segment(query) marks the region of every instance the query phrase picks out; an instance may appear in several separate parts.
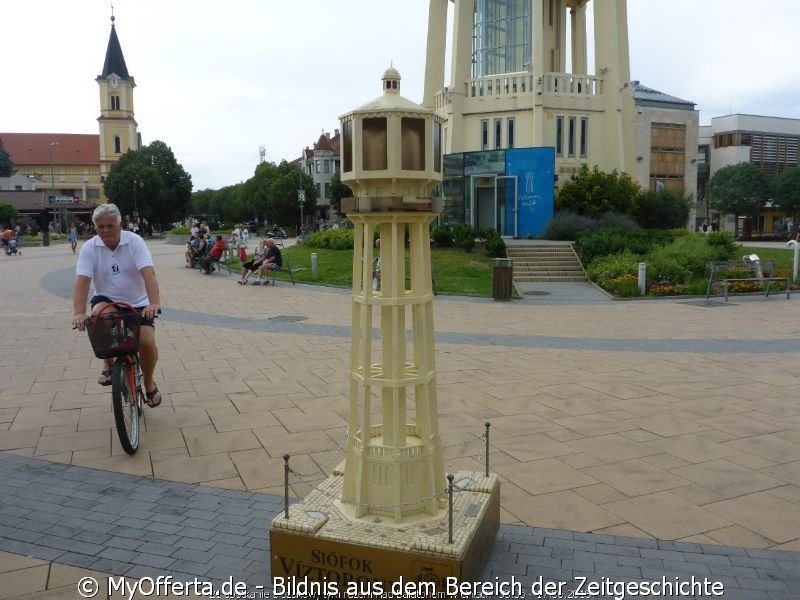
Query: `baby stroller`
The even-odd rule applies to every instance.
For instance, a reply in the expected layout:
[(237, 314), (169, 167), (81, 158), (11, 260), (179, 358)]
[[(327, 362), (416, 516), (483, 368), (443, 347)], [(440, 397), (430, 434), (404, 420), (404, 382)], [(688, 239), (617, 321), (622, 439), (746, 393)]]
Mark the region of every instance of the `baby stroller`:
[(21, 245), (19, 241), (15, 238), (10, 240), (9, 239), (6, 249), (6, 254), (9, 255), (17, 255), (17, 254), (21, 255)]

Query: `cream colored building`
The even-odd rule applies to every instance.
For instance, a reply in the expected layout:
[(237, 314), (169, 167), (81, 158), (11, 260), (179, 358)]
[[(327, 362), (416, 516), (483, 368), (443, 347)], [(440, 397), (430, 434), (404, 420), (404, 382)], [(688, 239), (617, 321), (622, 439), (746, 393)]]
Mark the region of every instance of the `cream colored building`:
[[(555, 148), (555, 169), (557, 184), (579, 171), (582, 165), (631, 173), (635, 171), (634, 128), (634, 103), (631, 95), (626, 0), (592, 0), (594, 15), (595, 65), (588, 65), (586, 11), (589, 0), (430, 0), (427, 53), (423, 106), (434, 108), (446, 121), (443, 133), (444, 153), (550, 146)], [(454, 4), (450, 82), (444, 82), (445, 71), (448, 3)], [(567, 49), (568, 29), (571, 46)]]
[(643, 189), (655, 190), (661, 187), (683, 194), (695, 195), (697, 187), (697, 150), (699, 119), (699, 111), (695, 110), (695, 104), (645, 86), (634, 80), (631, 84), (636, 110), (634, 121), (634, 143), (636, 150), (636, 161), (634, 170), (630, 173)]

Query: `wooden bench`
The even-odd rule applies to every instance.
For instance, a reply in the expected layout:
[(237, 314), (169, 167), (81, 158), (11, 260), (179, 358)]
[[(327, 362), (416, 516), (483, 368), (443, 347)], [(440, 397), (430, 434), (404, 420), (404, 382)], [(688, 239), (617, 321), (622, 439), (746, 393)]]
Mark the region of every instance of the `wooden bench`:
[(786, 297), (790, 298), (789, 277), (775, 277), (776, 270), (775, 261), (770, 259), (762, 260), (755, 255), (750, 257), (745, 257), (741, 260), (711, 261), (708, 265), (710, 273), (706, 299), (710, 298), (712, 288), (715, 283), (723, 283), (725, 301), (727, 302), (731, 283), (740, 282), (753, 282), (763, 284), (765, 288), (766, 297), (769, 296), (772, 283), (781, 282), (785, 283)]

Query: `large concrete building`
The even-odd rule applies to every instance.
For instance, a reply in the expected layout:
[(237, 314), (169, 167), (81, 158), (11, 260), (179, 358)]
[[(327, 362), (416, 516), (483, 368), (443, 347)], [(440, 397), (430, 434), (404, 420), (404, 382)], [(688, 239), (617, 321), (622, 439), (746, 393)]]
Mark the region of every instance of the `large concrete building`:
[[(471, 173), (466, 166), (455, 182), (451, 170), (444, 171), (445, 215), (479, 225), (493, 225), (482, 216), (480, 207), (491, 187), (501, 217), (494, 220), (503, 234), (510, 235), (509, 218), (521, 214), (525, 200), (506, 212), (505, 206), (513, 195), (519, 196), (527, 184), (524, 180), (510, 181), (509, 162), (487, 153), (509, 153), (512, 149), (551, 147), (555, 154), (554, 183), (557, 188), (586, 166), (608, 172), (615, 170), (628, 173), (645, 189), (669, 189), (694, 196), (697, 188), (697, 146), (699, 115), (694, 103), (660, 92), (630, 80), (626, 0), (592, 1), (594, 20), (594, 65), (588, 64), (587, 39), (587, 9), (590, 0), (430, 0), (424, 104), (445, 118), (443, 144), (446, 164), (468, 162), (496, 166), (495, 172)], [(448, 3), (454, 4), (450, 80), (445, 86), (445, 40)], [(454, 199), (463, 195), (463, 209)]]
[[(589, 0), (430, 0), (427, 56), (423, 105), (434, 108), (446, 121), (443, 133), (444, 153), (550, 146), (555, 148), (556, 172), (560, 179), (578, 171), (582, 165), (596, 165), (602, 170), (632, 171), (634, 165), (633, 128), (634, 106), (630, 81), (626, 0), (604, 0), (594, 3), (595, 65), (588, 65), (586, 8)], [(450, 81), (445, 83), (445, 43), (447, 32), (447, 3), (454, 2)], [(566, 43), (569, 28), (571, 41), (569, 52)]]
[[(724, 166), (742, 163), (748, 163), (758, 166), (768, 177), (774, 177), (784, 170), (798, 166), (798, 152), (800, 145), (800, 119), (784, 118), (742, 114), (732, 114), (711, 119), (710, 125), (699, 127), (698, 219), (702, 216), (710, 221), (721, 218), (724, 229), (734, 230), (733, 216), (727, 215), (718, 215), (708, 206), (705, 189), (708, 180)], [(755, 233), (777, 235), (788, 229), (787, 217), (783, 213), (768, 206), (755, 222), (750, 222), (742, 216), (738, 229), (746, 234)]]
[(133, 94), (135, 83), (127, 68), (112, 16), (111, 31), (101, 74), (95, 78), (98, 85), (100, 113), (98, 118), (99, 134), (49, 133), (16, 133), (0, 132), (0, 138), (16, 169), (15, 180), (0, 187), (0, 201), (11, 204), (24, 214), (38, 214), (44, 209), (55, 209), (55, 215), (66, 221), (68, 213), (87, 214), (93, 206), (107, 201), (103, 189), (103, 182), (111, 167), (126, 151), (140, 148), (140, 136), (134, 115)]

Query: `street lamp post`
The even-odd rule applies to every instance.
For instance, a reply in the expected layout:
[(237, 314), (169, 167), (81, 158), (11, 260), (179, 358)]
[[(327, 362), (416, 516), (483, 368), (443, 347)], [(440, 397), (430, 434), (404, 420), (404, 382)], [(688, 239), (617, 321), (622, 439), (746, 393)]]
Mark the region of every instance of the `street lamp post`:
[(137, 201), (137, 184), (139, 188), (143, 188), (145, 182), (134, 179), (133, 182), (133, 194), (134, 206), (133, 215), (134, 219), (138, 224), (139, 218), (138, 208)]
[(300, 167), (300, 185), (298, 191), (298, 200), (300, 207), (300, 215), (301, 217), (300, 222), (301, 228), (304, 222), (304, 213), (303, 215), (305, 196), (305, 191), (303, 190), (302, 179), (302, 167)]
[[(51, 176), (51, 189), (50, 202), (54, 202), (55, 198), (54, 168), (53, 151), (54, 147), (60, 146), (59, 141), (54, 141), (49, 144), (49, 153)], [(49, 231), (49, 207), (46, 205), (43, 212), (44, 216), (43, 227), (43, 241), (42, 239), (43, 246), (49, 246), (50, 242)]]

